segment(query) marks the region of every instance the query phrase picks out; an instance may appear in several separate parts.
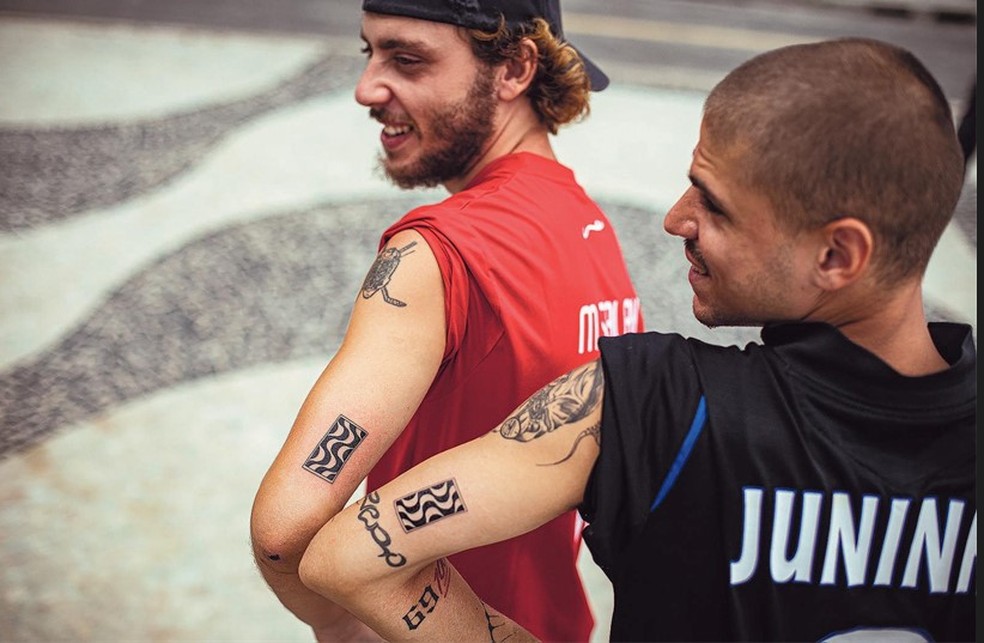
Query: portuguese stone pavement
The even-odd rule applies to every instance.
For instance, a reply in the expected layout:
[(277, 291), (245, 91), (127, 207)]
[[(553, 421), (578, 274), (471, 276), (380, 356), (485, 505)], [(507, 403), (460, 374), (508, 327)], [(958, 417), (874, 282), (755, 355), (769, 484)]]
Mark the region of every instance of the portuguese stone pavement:
[[(253, 493), (311, 384), (340, 343), (355, 293), (373, 257), (379, 232), (413, 205), (442, 197), (440, 190), (403, 192), (385, 182), (375, 170), (378, 128), (351, 96), (361, 65), (358, 40), (7, 16), (0, 28), (0, 641), (310, 640), (309, 632), (278, 605), (251, 565), (247, 520)], [(755, 331), (706, 330), (693, 321), (681, 243), (664, 235), (660, 219), (684, 187), (703, 97), (715, 78), (696, 76), (665, 82), (613, 70), (613, 87), (594, 98), (592, 116), (556, 137), (556, 152), (609, 214), (620, 236), (649, 326), (727, 343), (753, 341)], [(976, 217), (976, 162), (958, 220), (948, 230), (929, 274), (927, 304), (933, 318), (976, 322)], [(587, 557), (581, 562), (605, 640), (611, 598), (607, 585)]]

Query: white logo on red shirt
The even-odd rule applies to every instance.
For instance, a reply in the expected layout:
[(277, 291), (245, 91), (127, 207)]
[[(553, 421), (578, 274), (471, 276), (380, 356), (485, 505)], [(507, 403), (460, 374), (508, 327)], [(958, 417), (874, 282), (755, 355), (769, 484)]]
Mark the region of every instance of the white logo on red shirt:
[(584, 239), (588, 239), (591, 232), (599, 232), (604, 230), (605, 226), (604, 222), (600, 220), (596, 219), (594, 222), (585, 226), (582, 231), (582, 235)]
[(597, 351), (598, 338), (604, 336), (614, 336), (625, 333), (638, 333), (640, 310), (640, 302), (638, 297), (620, 300), (605, 300), (581, 306), (579, 313), (579, 328), (578, 353), (583, 354)]

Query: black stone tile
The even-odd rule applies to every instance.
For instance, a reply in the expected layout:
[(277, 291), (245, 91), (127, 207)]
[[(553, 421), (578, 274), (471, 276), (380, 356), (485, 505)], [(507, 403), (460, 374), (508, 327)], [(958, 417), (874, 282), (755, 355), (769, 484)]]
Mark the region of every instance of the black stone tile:
[(108, 207), (160, 188), (202, 160), (208, 150), (236, 128), (273, 110), (355, 84), (363, 63), (358, 57), (327, 54), (307, 67), (297, 75), (263, 92), (235, 101), (201, 108), (156, 119), (72, 128), (0, 128), (0, 231), (12, 231), (45, 225), (94, 209)]

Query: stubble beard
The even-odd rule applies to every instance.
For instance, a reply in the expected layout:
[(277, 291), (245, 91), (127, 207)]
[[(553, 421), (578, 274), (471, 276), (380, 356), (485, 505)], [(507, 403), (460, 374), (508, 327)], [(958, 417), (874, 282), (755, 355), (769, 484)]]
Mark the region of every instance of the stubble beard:
[(403, 167), (392, 167), (383, 153), (379, 156), (380, 165), (388, 179), (402, 189), (437, 186), (464, 175), (473, 165), (491, 136), (496, 103), (493, 94), (493, 80), (491, 75), (480, 71), (465, 98), (443, 110), (428, 113), (431, 130), (428, 137), (443, 143), (440, 147), (425, 153), (414, 163)]
[[(792, 260), (787, 252), (775, 252), (771, 257), (770, 272), (763, 272), (754, 278), (748, 278), (742, 282), (739, 293), (735, 291), (736, 285), (732, 283), (730, 297), (725, 297), (725, 293), (711, 291), (705, 294), (705, 298), (700, 306), (697, 292), (693, 298), (693, 316), (702, 324), (711, 329), (722, 327), (760, 327), (772, 323), (797, 320), (797, 316), (788, 316), (784, 309), (784, 301), (789, 295), (791, 285), (779, 276), (792, 274)], [(703, 258), (695, 246), (695, 254), (705, 266)]]

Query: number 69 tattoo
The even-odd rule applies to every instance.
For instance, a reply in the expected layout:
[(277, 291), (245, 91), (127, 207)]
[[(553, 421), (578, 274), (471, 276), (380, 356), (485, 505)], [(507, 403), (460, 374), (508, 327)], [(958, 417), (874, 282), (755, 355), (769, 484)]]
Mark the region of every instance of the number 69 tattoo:
[(403, 619), (411, 631), (417, 629), (425, 618), (425, 616), (433, 611), (439, 599), (439, 598), (430, 584), (424, 590), (417, 604), (413, 605), (403, 617)]

